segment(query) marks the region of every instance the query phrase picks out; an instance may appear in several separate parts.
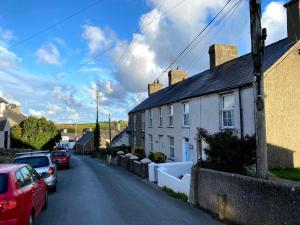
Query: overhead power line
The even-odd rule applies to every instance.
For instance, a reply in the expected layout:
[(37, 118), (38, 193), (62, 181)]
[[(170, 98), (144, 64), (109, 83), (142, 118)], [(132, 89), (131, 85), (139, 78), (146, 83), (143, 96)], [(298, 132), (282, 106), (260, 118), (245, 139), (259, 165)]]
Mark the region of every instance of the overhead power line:
[(48, 26), (46, 28), (42, 29), (31, 35), (10, 46), (7, 48), (10, 49), (14, 48), (38, 36), (48, 31), (65, 22), (76, 16), (81, 13), (94, 6), (98, 4), (104, 0), (98, 0), (93, 2), (87, 6), (80, 9), (75, 12)]

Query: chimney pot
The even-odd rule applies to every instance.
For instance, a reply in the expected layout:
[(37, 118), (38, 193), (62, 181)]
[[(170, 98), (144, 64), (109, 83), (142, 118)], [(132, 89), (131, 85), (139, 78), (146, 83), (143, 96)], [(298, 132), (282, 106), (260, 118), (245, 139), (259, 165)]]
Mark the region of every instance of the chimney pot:
[(210, 69), (212, 70), (216, 67), (229, 61), (234, 59), (238, 57), (238, 50), (236, 46), (232, 45), (219, 44), (215, 44), (211, 46), (210, 46), (209, 50), (210, 60)]
[(290, 43), (293, 43), (299, 40), (300, 36), (300, 0), (292, 0), (290, 1), (284, 5), (287, 9), (287, 23), (288, 39)]

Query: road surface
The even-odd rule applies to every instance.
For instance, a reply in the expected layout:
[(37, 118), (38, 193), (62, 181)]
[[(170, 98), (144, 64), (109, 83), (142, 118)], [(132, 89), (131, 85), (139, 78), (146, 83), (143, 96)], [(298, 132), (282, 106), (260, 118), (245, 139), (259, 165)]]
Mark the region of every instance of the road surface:
[(220, 225), (220, 223), (214, 220), (209, 216), (201, 211), (177, 199), (170, 197), (160, 189), (150, 184), (136, 176), (116, 166), (111, 165), (107, 165), (99, 160), (73, 155), (71, 169), (59, 171), (59, 180), (57, 192), (49, 194), (49, 202), (48, 209), (42, 212), (36, 222), (36, 225)]

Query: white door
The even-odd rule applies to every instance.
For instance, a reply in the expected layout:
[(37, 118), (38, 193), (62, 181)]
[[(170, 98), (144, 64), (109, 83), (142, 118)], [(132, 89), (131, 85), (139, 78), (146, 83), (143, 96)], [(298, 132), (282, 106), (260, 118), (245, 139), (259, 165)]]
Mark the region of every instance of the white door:
[(184, 138), (183, 141), (183, 161), (190, 161), (190, 155), (189, 142), (189, 138)]

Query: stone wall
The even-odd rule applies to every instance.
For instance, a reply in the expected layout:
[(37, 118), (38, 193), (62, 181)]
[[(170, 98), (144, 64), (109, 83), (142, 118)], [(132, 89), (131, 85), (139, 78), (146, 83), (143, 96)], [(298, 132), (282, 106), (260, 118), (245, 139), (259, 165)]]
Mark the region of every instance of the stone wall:
[(16, 153), (25, 152), (31, 151), (32, 150), (24, 149), (1, 149), (0, 147), (0, 163), (11, 163), (14, 158)]
[(229, 220), (239, 224), (250, 225), (300, 225), (300, 184), (290, 183), (283, 183), (265, 180), (260, 180), (256, 178), (199, 168), (199, 169), (193, 168), (192, 173), (190, 198), (192, 203), (197, 205), (219, 215), (219, 218)]

